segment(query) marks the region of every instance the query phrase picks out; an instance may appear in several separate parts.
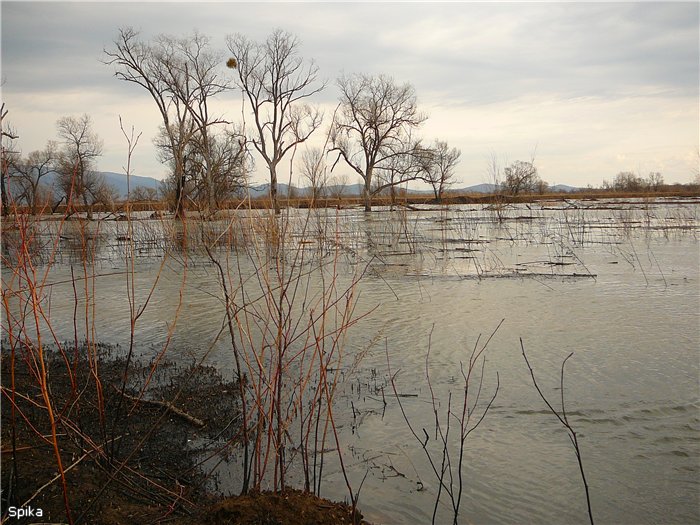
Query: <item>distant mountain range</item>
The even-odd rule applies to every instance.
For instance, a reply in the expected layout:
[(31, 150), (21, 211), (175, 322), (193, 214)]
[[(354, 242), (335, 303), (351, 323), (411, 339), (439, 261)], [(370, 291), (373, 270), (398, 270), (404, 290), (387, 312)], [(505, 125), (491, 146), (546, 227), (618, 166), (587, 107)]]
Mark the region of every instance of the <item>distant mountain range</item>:
[[(493, 184), (479, 184), (466, 187), (454, 188), (450, 188), (450, 192), (457, 193), (475, 193), (490, 194), (495, 192), (498, 187)], [(347, 196), (357, 196), (362, 195), (363, 185), (358, 183), (358, 184), (347, 185), (343, 187), (331, 185), (326, 188), (326, 192), (332, 195), (337, 194), (342, 188), (342, 195)], [(269, 184), (261, 184), (259, 185), (254, 185), (249, 189), (251, 197), (261, 197), (269, 194)], [(579, 191), (579, 188), (561, 184), (548, 187), (550, 191), (555, 192), (567, 193)], [(311, 188), (307, 187), (292, 187), (297, 196), (306, 196), (311, 194)], [(407, 193), (415, 195), (433, 195), (432, 189), (429, 188), (422, 190), (409, 189)], [(278, 184), (278, 192), (280, 195), (287, 196), (289, 191), (289, 185), (285, 184)]]
[[(336, 194), (342, 191), (343, 196), (357, 196), (362, 195), (363, 185), (358, 183), (343, 186), (331, 185), (326, 188), (327, 194)], [(124, 198), (126, 195), (126, 175), (112, 172), (102, 172), (107, 182), (115, 187)], [(480, 193), (487, 194), (494, 193), (498, 186), (492, 184), (478, 184), (461, 188), (451, 188), (451, 192), (466, 193)], [(142, 186), (157, 189), (160, 181), (149, 177), (132, 176), (131, 175), (131, 188)], [(252, 198), (261, 197), (269, 194), (269, 183), (254, 184), (248, 189)], [(578, 188), (562, 184), (558, 184), (548, 188), (552, 191), (568, 193), (578, 191)], [(311, 187), (299, 187), (293, 186), (293, 193), (302, 197), (311, 195)], [(289, 196), (289, 185), (281, 182), (278, 186), (278, 193), (283, 196)], [(423, 190), (409, 190), (409, 194), (421, 194), (432, 195), (432, 189), (428, 188)]]
[[(125, 174), (113, 172), (101, 172), (106, 182), (117, 190), (121, 198), (125, 198), (127, 194), (127, 178)], [(343, 186), (333, 185), (327, 187), (326, 192), (332, 196), (342, 191), (343, 196), (358, 196), (362, 194), (363, 184), (356, 183)], [(478, 184), (466, 187), (450, 188), (450, 192), (465, 193), (481, 193), (486, 194), (493, 193), (498, 187), (493, 184)], [(130, 175), (130, 186), (132, 190), (140, 186), (148, 188), (158, 189), (160, 181), (151, 177)], [(249, 190), (251, 198), (261, 197), (269, 194), (269, 183), (251, 185)], [(579, 188), (561, 184), (549, 187), (550, 191), (561, 192), (576, 192)], [(311, 187), (293, 187), (292, 192), (298, 196), (302, 197), (311, 195)], [(407, 193), (417, 195), (432, 195), (432, 189), (428, 188), (421, 190), (410, 189)], [(282, 196), (289, 196), (289, 184), (281, 183), (278, 187), (278, 193)], [(53, 185), (56, 175), (52, 173), (42, 179), (42, 183)]]
[[(102, 172), (106, 182), (112, 186), (118, 191), (120, 196), (124, 199), (127, 195), (127, 178), (125, 174), (112, 172)], [(158, 189), (160, 182), (159, 180), (149, 177), (130, 175), (129, 185), (132, 190), (139, 186), (149, 188)]]

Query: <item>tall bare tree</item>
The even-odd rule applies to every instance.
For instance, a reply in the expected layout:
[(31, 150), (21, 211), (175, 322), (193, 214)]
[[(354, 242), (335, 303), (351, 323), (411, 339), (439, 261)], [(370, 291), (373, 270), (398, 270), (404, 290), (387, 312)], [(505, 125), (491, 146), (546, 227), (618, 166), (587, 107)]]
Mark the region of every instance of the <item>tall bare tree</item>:
[(338, 161), (341, 157), (364, 181), (364, 202), (366, 211), (371, 211), (371, 198), (373, 191), (373, 179), (376, 173), (385, 171), (391, 176), (386, 176), (386, 182), (375, 189), (380, 192), (383, 188), (402, 183), (408, 178), (396, 171), (399, 166), (412, 169), (415, 165), (407, 160), (414, 159), (418, 143), (412, 139), (412, 132), (422, 124), (427, 117), (418, 111), (415, 90), (411, 84), (397, 85), (391, 77), (356, 74), (342, 77), (337, 81), (341, 91), (339, 114), (332, 126), (331, 135), (333, 146), (332, 151), (338, 151)]
[(432, 186), (437, 201), (441, 201), (446, 190), (454, 181), (454, 171), (459, 161), (462, 152), (456, 148), (450, 148), (447, 142), (436, 139), (433, 147), (429, 148), (425, 157), (426, 164), (424, 167), (422, 178)]
[(295, 36), (278, 28), (263, 42), (255, 42), (240, 34), (227, 36), (228, 49), (233, 57), (226, 63), (238, 72), (238, 83), (252, 109), (254, 128), (249, 137), (249, 141), (264, 160), (270, 175), (270, 196), (276, 213), (280, 212), (277, 195), (278, 165), (286, 154), (308, 139), (322, 124), (322, 113), (304, 101), (324, 89), (325, 83), (318, 80), (318, 67), (313, 60), (307, 62), (299, 54), (300, 42)]
[(103, 142), (92, 129), (92, 123), (89, 115), (85, 114), (79, 117), (67, 116), (57, 120), (58, 134), (62, 144), (57, 160), (58, 185), (66, 197), (68, 205), (72, 207), (76, 199), (81, 199), (87, 210), (88, 218), (92, 218), (92, 204), (100, 198), (103, 184), (103, 177), (95, 169), (96, 159), (102, 155)]
[[(206, 191), (203, 200), (208, 210), (212, 210), (216, 205), (216, 185), (214, 181), (222, 161), (228, 154), (221, 149), (222, 145), (238, 145), (238, 141), (216, 140), (214, 127), (227, 123), (222, 118), (212, 115), (209, 102), (216, 96), (231, 89), (230, 81), (221, 77), (220, 70), (223, 66), (223, 54), (209, 50), (209, 39), (196, 32), (191, 37), (177, 38), (162, 36), (159, 41), (165, 48), (173, 50), (168, 61), (167, 78), (177, 96), (182, 102), (189, 115), (194, 131), (193, 138), (196, 142), (201, 161), (200, 178)], [(235, 157), (242, 154), (242, 147), (231, 153)]]
[(185, 124), (188, 119), (186, 110), (168, 82), (167, 69), (167, 64), (173, 52), (164, 46), (142, 42), (137, 31), (130, 27), (119, 28), (119, 34), (114, 43), (114, 48), (104, 50), (106, 64), (115, 66), (115, 75), (118, 79), (139, 85), (151, 95), (159, 110), (174, 162), (174, 176), (176, 183), (175, 212), (178, 217), (184, 215), (184, 200), (181, 192), (184, 185), (183, 152), (186, 140), (192, 132)]
[[(113, 49), (105, 49), (105, 64), (115, 65), (115, 76), (121, 80), (137, 84), (149, 93), (157, 105), (163, 124), (163, 128), (173, 165), (175, 184), (175, 198), (174, 203), (176, 216), (183, 217), (185, 209), (185, 199), (183, 193), (185, 185), (185, 151), (190, 141), (197, 135), (200, 143), (204, 147), (205, 177), (212, 178), (213, 160), (210, 156), (210, 144), (213, 126), (225, 123), (222, 119), (211, 115), (209, 103), (212, 98), (230, 88), (229, 82), (220, 75), (218, 69), (223, 67), (221, 54), (211, 51), (208, 38), (198, 33), (181, 38), (165, 35), (158, 36), (151, 42), (142, 42), (133, 28), (121, 28)], [(214, 200), (213, 185), (209, 184), (211, 191), (206, 202), (211, 206)]]

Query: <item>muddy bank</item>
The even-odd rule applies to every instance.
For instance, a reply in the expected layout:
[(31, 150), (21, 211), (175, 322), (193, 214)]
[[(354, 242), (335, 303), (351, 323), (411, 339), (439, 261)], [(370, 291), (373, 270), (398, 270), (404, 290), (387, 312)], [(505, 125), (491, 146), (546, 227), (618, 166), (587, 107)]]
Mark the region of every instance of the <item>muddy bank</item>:
[[(7, 341), (2, 342), (2, 500), (3, 518), (10, 516), (9, 523), (33, 523), (37, 522), (107, 524), (142, 523), (209, 524), (230, 523), (298, 524), (352, 523), (351, 508), (294, 491), (283, 494), (264, 494), (223, 500), (215, 494), (216, 475), (199, 468), (204, 459), (223, 459), (239, 439), (240, 417), (237, 383), (224, 380), (214, 368), (195, 365), (179, 367), (171, 363), (129, 363), (126, 384), (123, 377), (127, 366), (123, 349), (100, 345), (89, 350), (83, 345), (76, 351), (66, 345), (62, 354), (55, 348), (44, 349), (47, 381), (43, 390), (37, 351), (16, 345), (13, 353)], [(65, 478), (68, 512), (45, 399), (47, 394), (52, 403), (56, 438)], [(20, 508), (27, 514), (31, 508), (32, 515), (17, 519)], [(95, 362), (99, 381), (95, 382)]]

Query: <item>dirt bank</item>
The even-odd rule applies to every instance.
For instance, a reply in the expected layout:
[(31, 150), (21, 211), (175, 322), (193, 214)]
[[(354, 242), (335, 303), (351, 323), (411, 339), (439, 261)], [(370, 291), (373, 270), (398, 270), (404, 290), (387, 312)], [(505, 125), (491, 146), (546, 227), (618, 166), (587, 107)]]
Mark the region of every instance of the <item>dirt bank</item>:
[[(195, 365), (184, 367), (161, 362), (153, 374), (149, 363), (131, 364), (123, 397), (121, 391), (126, 363), (123, 350), (101, 345), (94, 348), (101, 388), (97, 388), (84, 345), (61, 354), (55, 348), (46, 349), (47, 391), (54, 410), (56, 437), (64, 472), (71, 518), (76, 523), (96, 524), (161, 523), (188, 524), (325, 524), (352, 523), (352, 508), (297, 491), (275, 494), (265, 493), (223, 500), (214, 493), (215, 479), (197, 467), (202, 458), (223, 455), (238, 438), (240, 416), (236, 383), (223, 380), (215, 369)], [(2, 346), (2, 499), (3, 519), (12, 508), (33, 509), (33, 517), (20, 519), (12, 516), (9, 523), (69, 523), (45, 399), (34, 353), (18, 346), (13, 354), (6, 340)], [(143, 397), (148, 402), (137, 402), (141, 388), (148, 380), (149, 385)]]

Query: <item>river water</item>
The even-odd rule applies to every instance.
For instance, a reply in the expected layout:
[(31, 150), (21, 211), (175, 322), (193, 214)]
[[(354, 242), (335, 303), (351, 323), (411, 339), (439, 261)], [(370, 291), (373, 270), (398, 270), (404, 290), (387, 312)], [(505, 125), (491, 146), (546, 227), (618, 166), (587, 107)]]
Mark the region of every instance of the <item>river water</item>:
[[(446, 433), (448, 402), (453, 411), (448, 438), (451, 463), (443, 482), (457, 491), (458, 429), (464, 391), (463, 375), (474, 349), (485, 348), (469, 382), (470, 428), (477, 423), (495, 393), (490, 409), (463, 445), (460, 523), (587, 523), (585, 494), (574, 449), (564, 427), (539, 397), (522, 354), (523, 346), (541, 390), (557, 410), (561, 408), (560, 374), (565, 357), (564, 395), (568, 421), (576, 432), (590, 492), (593, 515), (598, 523), (698, 523), (700, 516), (700, 201), (689, 199), (672, 201), (576, 201), (495, 207), (468, 205), (446, 209), (380, 210), (368, 215), (359, 210), (293, 211), (288, 219), (306, 225), (289, 233), (292, 253), (309, 253), (307, 261), (327, 261), (324, 269), (307, 273), (304, 297), (318, 297), (322, 275), (333, 278), (339, 293), (352, 287), (356, 322), (346, 333), (342, 374), (334, 404), (346, 468), (365, 518), (376, 524), (431, 523), (439, 485), (425, 451), (441, 466), (440, 428)], [(136, 329), (137, 350), (146, 359), (162, 349), (169, 336), (167, 357), (187, 362), (203, 357), (229, 377), (235, 372), (231, 347), (220, 333), (226, 317), (216, 267), (196, 247), (195, 233), (159, 221), (143, 219), (129, 231), (126, 222), (103, 222), (89, 251), (90, 267), (81, 266), (85, 248), (72, 222), (61, 226), (61, 248), (48, 272), (45, 309), (59, 340), (74, 337), (74, 311), (82, 334), (87, 316), (97, 340), (125, 344), (129, 335), (125, 246), (135, 246), (137, 304), (145, 304), (152, 284), (156, 286)], [(230, 248), (237, 240), (230, 221), (211, 222), (215, 240), (228, 240), (214, 255), (234, 268), (237, 278), (255, 288), (260, 267)], [(333, 499), (348, 498), (340, 467), (329, 457), (320, 494)], [(453, 508), (443, 488), (435, 523), (452, 523)], [(236, 491), (238, 463), (220, 471), (222, 490)], [(78, 276), (99, 274), (72, 287), (70, 266)], [(301, 302), (291, 309), (301, 318), (311, 302)], [(239, 212), (257, 222), (255, 212)]]

